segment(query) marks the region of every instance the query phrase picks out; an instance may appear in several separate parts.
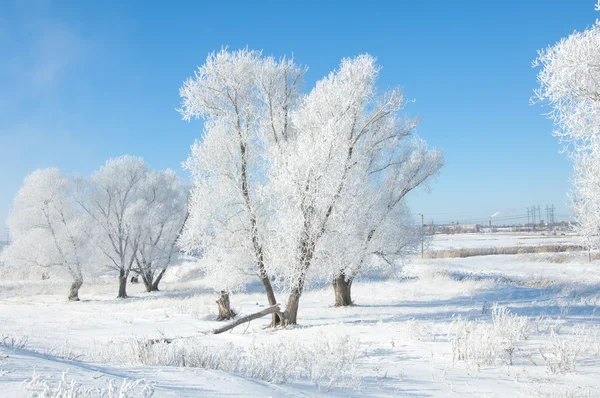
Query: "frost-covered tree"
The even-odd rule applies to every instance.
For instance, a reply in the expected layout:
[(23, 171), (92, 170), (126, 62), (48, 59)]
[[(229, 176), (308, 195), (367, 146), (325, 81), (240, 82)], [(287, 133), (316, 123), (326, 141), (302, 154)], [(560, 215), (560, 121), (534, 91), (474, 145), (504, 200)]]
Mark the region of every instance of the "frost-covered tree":
[(187, 209), (187, 193), (182, 183), (173, 171), (169, 170), (162, 172), (155, 171), (148, 173), (142, 185), (141, 197), (144, 202), (144, 215), (139, 226), (141, 233), (135, 258), (135, 266), (132, 270), (141, 276), (147, 292), (158, 291), (159, 284), (164, 274), (178, 252), (177, 241), (186, 219)]
[[(409, 137), (409, 131), (405, 131), (406, 136), (391, 144), (396, 152), (393, 156), (372, 163), (371, 167), (360, 171), (367, 183), (362, 183), (363, 193), (358, 186), (346, 198), (342, 198), (338, 212), (344, 213), (343, 217), (333, 218), (330, 230), (324, 237), (325, 241), (322, 247), (334, 249), (326, 252), (322, 261), (326, 267), (326, 274), (333, 282), (336, 306), (352, 305), (351, 287), (354, 279), (359, 276), (368, 273), (393, 269), (400, 266), (412, 256), (420, 245), (423, 231), (422, 227), (413, 223), (413, 218), (404, 200), (408, 193), (421, 186), (438, 173), (443, 163), (441, 153), (436, 150), (429, 150), (424, 141), (415, 137)], [(378, 157), (382, 154), (373, 153), (368, 156)]]
[(592, 27), (581, 32), (576, 32), (544, 50), (540, 51), (538, 56), (533, 65), (541, 68), (538, 77), (540, 88), (536, 90), (534, 100), (539, 100), (547, 103), (553, 108), (549, 116), (554, 120), (556, 128), (555, 134), (568, 144), (573, 144), (572, 149), (578, 150), (589, 145), (590, 141), (596, 138), (600, 130), (600, 50), (600, 22), (596, 22)]
[(193, 177), (188, 219), (180, 240), (181, 245), (186, 251), (202, 251), (201, 262), (208, 278), (218, 290), (230, 291), (241, 287), (251, 276), (256, 275), (262, 283), (270, 306), (277, 303), (270, 278), (272, 266), (268, 258), (269, 223), (272, 213), (264, 191), (270, 160), (265, 156), (272, 147), (288, 137), (290, 128), (289, 115), (296, 101), (304, 70), (288, 59), (277, 61), (269, 57), (262, 57), (260, 52), (246, 50), (236, 51), (223, 50), (209, 55), (206, 61), (179, 91), (183, 101), (180, 112), (185, 120), (204, 118), (204, 138), (193, 145), (192, 152), (185, 165)]
[(339, 68), (320, 81), (292, 113), (293, 134), (284, 145), (274, 148), (269, 170), (269, 189), (275, 209), (272, 243), (274, 261), (279, 267), (278, 276), (285, 281), (290, 291), (284, 315), (286, 324), (296, 324), (299, 302), (310, 272), (334, 281), (340, 306), (350, 304), (350, 286), (354, 277), (370, 268), (393, 263), (412, 249), (416, 242), (411, 236), (418, 236), (418, 232), (408, 227), (409, 221), (403, 199), (407, 193), (437, 173), (442, 164), (441, 153), (427, 150), (424, 142), (413, 136), (417, 120), (398, 116), (407, 102), (399, 89), (378, 95), (376, 85), (379, 69), (373, 56), (363, 55), (343, 60)]
[(599, 199), (597, 172), (599, 166), (600, 126), (600, 22), (596, 22), (592, 27), (582, 32), (577, 32), (542, 51), (534, 62), (534, 66), (542, 68), (537, 76), (541, 87), (536, 91), (534, 99), (548, 103), (552, 109), (549, 115), (555, 123), (555, 133), (565, 144), (575, 165), (574, 172), (573, 211), (578, 225), (576, 228), (584, 244), (591, 249), (598, 247), (598, 234), (600, 230), (600, 217), (598, 217)]
[(62, 174), (57, 168), (38, 169), (25, 178), (24, 184), (16, 195), (13, 208), (7, 222), (14, 240), (2, 253), (2, 260), (11, 266), (20, 267), (36, 266), (41, 267), (56, 267), (69, 274), (73, 281), (68, 296), (71, 301), (79, 301), (78, 293), (89, 270), (89, 240), (84, 231), (87, 227), (83, 211), (74, 200), (74, 185), (72, 179)]
[(124, 156), (111, 159), (88, 179), (79, 181), (76, 196), (78, 202), (93, 221), (88, 233), (95, 248), (104, 258), (106, 267), (118, 272), (119, 283), (118, 298), (127, 298), (126, 290), (127, 280), (135, 261), (144, 233), (143, 225), (147, 210), (145, 185), (150, 171), (143, 159), (130, 156)]
[(589, 258), (591, 262), (591, 251), (600, 249), (600, 175), (597, 170), (600, 170), (600, 146), (596, 141), (588, 150), (579, 152), (572, 155), (574, 163), (574, 176), (573, 181), (574, 189), (571, 195), (573, 215), (577, 221), (574, 228), (581, 240), (583, 245), (588, 249)]
[(410, 219), (403, 200), (406, 194), (436, 174), (443, 162), (438, 151), (429, 151), (423, 141), (414, 136), (415, 120), (398, 116), (406, 102), (399, 89), (379, 95), (375, 87), (379, 69), (373, 57), (366, 55), (343, 61), (339, 69), (318, 83), (311, 93), (298, 100), (297, 90), (304, 70), (288, 60), (277, 61), (248, 50), (234, 52), (222, 51), (210, 56), (193, 78), (187, 81), (182, 89), (184, 119), (201, 116), (205, 121), (203, 140), (195, 143), (186, 165), (195, 179), (189, 210), (190, 215), (180, 242), (188, 251), (202, 249), (208, 273), (219, 288), (230, 289), (244, 285), (249, 274), (259, 274), (271, 305), (276, 303), (271, 278), (291, 290), (286, 309), (280, 316), (285, 324), (296, 324), (299, 301), (309, 276), (345, 282), (348, 298), (353, 277), (361, 273), (386, 264), (393, 264), (412, 249), (420, 232), (410, 226)]

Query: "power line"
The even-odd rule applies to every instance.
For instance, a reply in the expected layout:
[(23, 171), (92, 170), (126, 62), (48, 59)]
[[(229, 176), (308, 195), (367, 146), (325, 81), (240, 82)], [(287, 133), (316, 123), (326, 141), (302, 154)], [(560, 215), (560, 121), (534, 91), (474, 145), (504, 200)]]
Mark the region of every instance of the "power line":
[[(526, 208), (526, 213), (520, 214), (514, 214), (502, 216), (492, 217), (491, 221), (495, 223), (511, 222), (523, 221), (523, 223), (527, 222), (527, 225), (536, 225), (542, 222), (542, 210), (541, 205), (535, 205)], [(483, 217), (460, 219), (459, 220), (453, 219), (445, 221), (437, 221), (435, 225), (464, 224), (478, 224), (485, 225), (490, 223), (490, 216), (486, 217)], [(555, 214), (555, 205), (551, 205), (546, 207), (546, 223), (549, 225), (556, 223), (556, 216), (565, 219), (571, 219), (572, 215)], [(433, 219), (430, 224), (434, 225)]]

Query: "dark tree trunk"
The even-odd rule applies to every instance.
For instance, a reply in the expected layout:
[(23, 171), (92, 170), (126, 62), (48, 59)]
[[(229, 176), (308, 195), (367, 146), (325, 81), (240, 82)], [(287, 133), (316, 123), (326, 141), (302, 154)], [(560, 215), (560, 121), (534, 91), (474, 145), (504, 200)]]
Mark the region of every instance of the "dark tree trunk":
[(79, 280), (77, 281), (72, 282), (70, 289), (69, 295), (68, 297), (69, 301), (80, 301), (79, 297), (78, 296), (79, 289), (80, 289), (83, 283), (84, 282)]
[(353, 304), (351, 296), (351, 287), (353, 282), (352, 278), (346, 278), (345, 273), (340, 273), (337, 278), (334, 279), (333, 284), (334, 291), (335, 295), (335, 307), (348, 306), (352, 306)]
[(156, 278), (152, 284), (151, 290), (149, 291), (159, 291), (159, 287), (158, 289), (159, 284), (167, 269), (168, 268), (163, 268)]
[(303, 292), (304, 285), (305, 279), (305, 275), (301, 274), (298, 279), (296, 284), (291, 290), (283, 317), (284, 317), (283, 325), (285, 326), (297, 324), (297, 317), (299, 305), (300, 298)]
[(236, 313), (230, 308), (230, 304), (229, 293), (226, 291), (221, 291), (220, 298), (216, 302), (218, 306), (219, 311), (219, 315), (216, 321), (228, 320), (235, 317)]
[(146, 274), (142, 273), (142, 278), (145, 288), (146, 292), (152, 292), (152, 281), (153, 277), (151, 272), (147, 272)]
[[(261, 277), (261, 281), (267, 295), (269, 305), (272, 306), (276, 305), (277, 303), (272, 286), (268, 277), (265, 272)], [(275, 327), (281, 324), (282, 320), (279, 312), (272, 312), (272, 321), (269, 327)], [(264, 266), (261, 267), (261, 271), (264, 270)]]
[(301, 290), (294, 288), (291, 293), (290, 293), (284, 314), (284, 326), (293, 325), (297, 325), (297, 317), (299, 306), (299, 302), (301, 295)]
[(117, 298), (119, 298), (123, 299), (128, 297), (127, 294), (126, 289), (128, 277), (128, 273), (126, 273), (122, 268), (119, 273), (119, 290)]

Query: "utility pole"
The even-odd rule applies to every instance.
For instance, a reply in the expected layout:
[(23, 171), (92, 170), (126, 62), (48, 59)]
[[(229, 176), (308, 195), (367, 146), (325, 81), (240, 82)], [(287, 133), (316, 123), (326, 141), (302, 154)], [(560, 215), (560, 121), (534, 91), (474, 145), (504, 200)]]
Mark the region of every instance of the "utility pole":
[(527, 219), (528, 217), (527, 225), (529, 228), (530, 224), (530, 210), (528, 206), (527, 211)]
[(422, 235), (421, 244), (421, 257), (423, 260), (424, 254), (424, 216), (422, 213), (418, 213), (421, 217), (421, 231)]

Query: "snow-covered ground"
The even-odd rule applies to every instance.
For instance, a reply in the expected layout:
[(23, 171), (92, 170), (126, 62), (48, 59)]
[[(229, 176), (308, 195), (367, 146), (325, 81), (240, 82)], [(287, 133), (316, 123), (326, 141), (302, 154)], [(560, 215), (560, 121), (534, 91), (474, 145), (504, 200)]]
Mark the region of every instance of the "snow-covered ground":
[[(55, 281), (0, 282), (0, 337), (5, 340), (0, 352), (0, 397), (26, 397), (56, 388), (63, 375), (69, 384), (73, 379), (81, 389), (130, 390), (130, 396), (142, 396), (153, 389), (155, 397), (242, 396), (267, 397), (337, 396), (492, 397), (600, 397), (600, 322), (596, 314), (600, 301), (600, 270), (598, 262), (588, 263), (584, 253), (548, 253), (426, 260), (416, 260), (408, 266), (403, 278), (356, 282), (352, 289), (356, 305), (348, 308), (334, 308), (332, 289), (327, 287), (306, 292), (301, 301), (299, 326), (292, 329), (266, 329), (269, 319), (265, 317), (221, 335), (205, 333), (222, 324), (213, 320), (216, 316), (215, 293), (189, 277), (190, 273), (174, 269), (159, 293), (143, 293), (140, 286), (130, 286), (131, 299), (115, 300), (116, 282), (82, 287), (79, 304), (65, 301), (66, 284)], [(528, 239), (510, 236), (455, 235), (436, 237), (436, 247), (487, 247), (482, 242), (511, 245)], [(266, 300), (258, 287), (252, 286), (247, 293), (232, 295), (233, 307), (242, 315), (258, 311)], [(536, 237), (534, 245), (557, 239), (572, 242), (572, 237)], [(173, 339), (172, 344), (148, 344), (149, 339)]]

